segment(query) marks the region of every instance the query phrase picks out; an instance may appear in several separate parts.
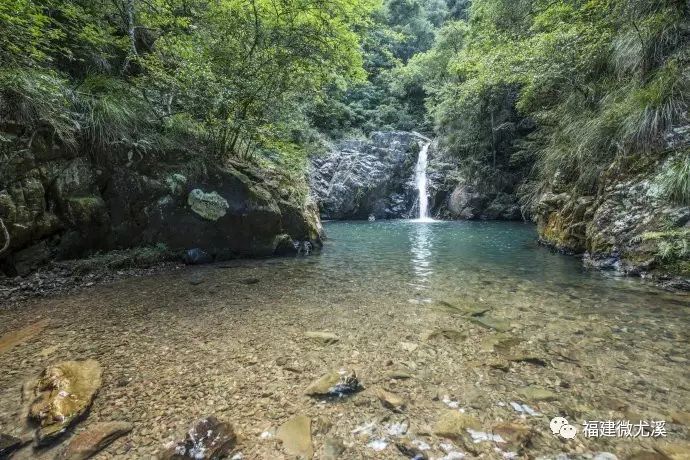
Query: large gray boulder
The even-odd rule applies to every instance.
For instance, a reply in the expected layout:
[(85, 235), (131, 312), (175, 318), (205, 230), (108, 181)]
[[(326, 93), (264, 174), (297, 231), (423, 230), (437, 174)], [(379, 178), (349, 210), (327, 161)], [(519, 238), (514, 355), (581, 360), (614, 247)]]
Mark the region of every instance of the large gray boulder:
[(512, 194), (497, 192), (488, 193), (480, 191), (477, 187), (463, 183), (455, 187), (448, 197), (441, 209), (449, 217), (453, 219), (466, 220), (472, 220), (476, 219), (487, 220), (518, 220), (522, 219), (522, 213), (516, 196)]
[[(365, 219), (372, 214), (377, 218), (406, 218), (415, 216), (418, 196), (414, 181), (414, 171), (419, 151), (430, 140), (420, 134), (411, 132), (373, 132), (369, 139), (346, 140), (339, 143), (327, 154), (312, 159), (310, 175), (311, 188), (323, 219)], [(433, 156), (433, 149), (428, 153)]]

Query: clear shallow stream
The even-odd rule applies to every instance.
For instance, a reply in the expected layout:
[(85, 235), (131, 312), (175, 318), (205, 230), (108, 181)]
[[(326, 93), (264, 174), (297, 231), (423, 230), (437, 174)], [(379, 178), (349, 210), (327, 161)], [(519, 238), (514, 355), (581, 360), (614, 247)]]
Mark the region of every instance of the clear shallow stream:
[[(61, 360), (95, 358), (104, 366), (104, 383), (88, 418), (76, 430), (97, 421), (128, 420), (136, 425), (131, 434), (116, 441), (101, 454), (101, 458), (150, 458), (168, 442), (181, 436), (194, 419), (212, 414), (231, 421), (242, 435), (238, 449), (247, 459), (291, 458), (269, 434), (293, 415), (304, 414), (312, 418), (312, 437), (316, 458), (325, 458), (326, 446), (334, 442), (344, 444), (343, 459), (374, 458), (404, 458), (394, 444), (424, 441), (429, 458), (444, 458), (448, 450), (486, 458), (555, 456), (563, 452), (574, 458), (606, 451), (625, 459), (638, 452), (690, 452), (687, 423), (690, 410), (690, 297), (663, 291), (642, 282), (584, 270), (577, 259), (556, 254), (537, 245), (533, 226), (509, 223), (380, 221), (325, 224), (328, 239), (322, 253), (308, 257), (234, 262), (201, 267), (185, 267), (164, 274), (87, 288), (79, 293), (35, 300), (0, 311), (0, 336), (46, 319), (48, 327), (0, 356), (0, 432), (22, 433), (20, 385), (47, 365)], [(666, 438), (585, 438), (581, 433), (584, 420), (666, 420)], [(505, 430), (505, 424), (524, 434), (514, 443), (474, 442), (463, 429), (449, 444), (438, 432), (438, 420), (459, 408), (478, 422), (483, 433)], [(367, 390), (349, 398), (324, 402), (304, 395), (304, 389), (324, 372), (343, 368), (354, 369)], [(549, 431), (549, 419), (560, 414), (581, 431), (573, 441), (560, 440)], [(396, 393), (407, 402), (398, 414), (382, 406), (374, 393), (378, 387)], [(305, 331), (328, 331), (340, 337), (337, 343), (325, 344), (306, 337)], [(61, 447), (46, 451), (23, 450), (16, 458), (51, 458)], [(510, 403), (525, 404), (538, 415), (519, 413)], [(390, 429), (396, 422), (408, 427), (404, 436)], [(373, 421), (373, 428), (363, 433), (351, 432)]]

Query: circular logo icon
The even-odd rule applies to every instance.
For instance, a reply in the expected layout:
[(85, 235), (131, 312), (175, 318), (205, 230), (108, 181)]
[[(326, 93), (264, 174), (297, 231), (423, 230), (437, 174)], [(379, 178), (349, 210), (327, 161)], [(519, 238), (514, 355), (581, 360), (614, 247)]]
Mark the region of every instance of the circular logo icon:
[(550, 422), (550, 427), (553, 434), (557, 435), (561, 432), (560, 431), (563, 426), (568, 425), (568, 421), (565, 418), (561, 417), (554, 417)]
[(571, 439), (575, 438), (577, 431), (577, 430), (574, 426), (567, 424), (563, 426), (562, 426), (559, 432), (560, 436), (564, 438), (565, 439)]

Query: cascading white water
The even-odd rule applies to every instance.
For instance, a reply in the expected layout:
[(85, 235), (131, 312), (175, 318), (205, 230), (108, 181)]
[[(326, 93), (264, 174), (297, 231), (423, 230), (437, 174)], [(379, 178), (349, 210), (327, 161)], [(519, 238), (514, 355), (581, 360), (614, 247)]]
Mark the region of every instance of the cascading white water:
[(428, 149), (430, 145), (430, 142), (426, 142), (422, 147), (419, 153), (418, 159), (415, 170), (415, 181), (418, 192), (419, 200), (419, 214), (418, 219), (421, 221), (429, 221), (428, 201), (427, 180)]

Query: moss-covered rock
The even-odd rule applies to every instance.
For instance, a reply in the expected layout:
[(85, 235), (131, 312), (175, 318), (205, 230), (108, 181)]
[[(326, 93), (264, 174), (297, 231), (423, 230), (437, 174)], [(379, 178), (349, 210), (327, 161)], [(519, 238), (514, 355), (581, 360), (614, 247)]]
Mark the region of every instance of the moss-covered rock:
[(65, 217), (70, 224), (76, 227), (81, 227), (95, 225), (102, 225), (106, 223), (108, 219), (105, 202), (101, 196), (87, 196), (83, 197), (69, 197), (64, 200), (65, 206)]
[(52, 258), (76, 258), (128, 248), (165, 246), (170, 253), (180, 253), (198, 247), (216, 260), (240, 257), (266, 256), (298, 252), (302, 248), (314, 249), (321, 246), (321, 227), (315, 207), (306, 200), (306, 181), (274, 168), (232, 161), (223, 166), (200, 161), (197, 154), (177, 152), (168, 156), (162, 154), (154, 163), (97, 165), (83, 152), (70, 153), (45, 139), (35, 146), (35, 153), (21, 142), (29, 142), (15, 135), (11, 143), (0, 146), (3, 154), (14, 160), (0, 164), (0, 216), (10, 232), (11, 247), (0, 259), (0, 270), (13, 275), (31, 271)]
[(222, 217), (225, 216), (229, 207), (227, 200), (214, 191), (206, 193), (199, 189), (193, 189), (188, 196), (187, 203), (194, 212), (203, 218), (212, 221), (216, 221)]
[(535, 209), (540, 239), (546, 244), (564, 251), (584, 254), (585, 265), (592, 268), (614, 270), (624, 274), (639, 275), (645, 273), (655, 274), (663, 278), (673, 275), (687, 277), (689, 272), (690, 251), (686, 228), (690, 223), (690, 207), (674, 203), (669, 197), (662, 194), (656, 182), (667, 162), (643, 158), (636, 160), (628, 158), (611, 165), (596, 196), (579, 196), (574, 190), (560, 193), (544, 193)]

